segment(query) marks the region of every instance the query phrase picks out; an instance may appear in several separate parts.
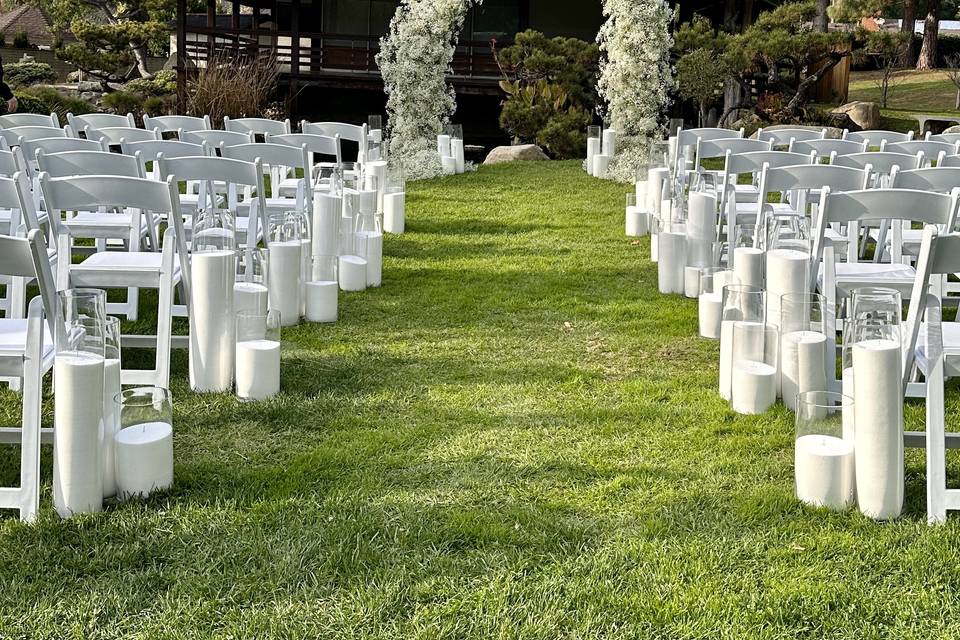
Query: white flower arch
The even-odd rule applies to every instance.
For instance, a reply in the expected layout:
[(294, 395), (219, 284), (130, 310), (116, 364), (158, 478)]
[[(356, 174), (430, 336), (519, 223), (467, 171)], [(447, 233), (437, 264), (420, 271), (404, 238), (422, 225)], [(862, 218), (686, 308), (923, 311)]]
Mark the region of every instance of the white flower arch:
[(390, 138), (389, 156), (402, 162), (409, 179), (418, 179), (439, 176), (442, 171), (436, 148), (436, 138), (456, 110), (455, 91), (445, 81), (450, 70), (458, 37), (468, 10), (483, 0), (403, 0), (391, 20), (388, 34), (381, 39), (377, 59), (387, 95), (387, 133)]
[(669, 27), (673, 12), (665, 0), (603, 0), (603, 13), (607, 17), (597, 37), (601, 52), (600, 72), (597, 87), (599, 95), (606, 102), (600, 108), (608, 124), (619, 133), (630, 138), (622, 141), (609, 170), (610, 177), (623, 182), (633, 182), (638, 165), (646, 159), (646, 147), (643, 138), (662, 133), (664, 115), (669, 104), (669, 92), (674, 84), (669, 55), (673, 42)]

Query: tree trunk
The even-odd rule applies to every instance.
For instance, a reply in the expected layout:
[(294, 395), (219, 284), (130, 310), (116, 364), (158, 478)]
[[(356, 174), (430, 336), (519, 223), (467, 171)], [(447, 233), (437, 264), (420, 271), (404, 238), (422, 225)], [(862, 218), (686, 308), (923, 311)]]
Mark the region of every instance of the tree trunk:
[(152, 78), (153, 74), (149, 70), (147, 66), (147, 53), (145, 44), (138, 46), (131, 46), (132, 51), (136, 61), (136, 67), (141, 77), (146, 78)]
[(914, 35), (917, 12), (917, 4), (918, 0), (905, 0), (903, 7), (903, 21), (901, 25), (901, 33), (908, 33), (910, 36), (907, 42), (904, 57), (904, 65), (910, 67), (916, 65), (916, 52), (914, 44)]
[(817, 0), (817, 12), (813, 23), (814, 31), (825, 33), (828, 31), (829, 20), (827, 10), (831, 0)]
[(754, 21), (753, 12), (754, 4), (754, 0), (743, 0), (742, 4), (743, 6), (743, 12), (741, 18), (741, 32), (747, 29)]
[(937, 53), (940, 0), (927, 0), (927, 12), (924, 23), (924, 32), (922, 45), (916, 67), (919, 70), (935, 69), (937, 61)]

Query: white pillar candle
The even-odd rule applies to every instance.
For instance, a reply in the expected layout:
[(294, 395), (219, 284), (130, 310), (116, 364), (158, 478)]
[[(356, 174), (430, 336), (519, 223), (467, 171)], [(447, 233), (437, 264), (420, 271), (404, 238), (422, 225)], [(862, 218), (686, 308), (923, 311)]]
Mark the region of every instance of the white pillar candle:
[(635, 183), (636, 208), (643, 213), (647, 213), (650, 211), (647, 190), (648, 180), (640, 180)]
[(657, 216), (661, 216), (663, 183), (669, 180), (669, 168), (651, 168), (648, 175), (647, 192), (647, 211), (652, 213)]
[(650, 241), (650, 258), (652, 263), (658, 263), (659, 259), (659, 233), (657, 229), (658, 225), (654, 224), (651, 228)]
[(686, 263), (686, 236), (684, 231), (661, 231), (658, 235), (658, 288), (661, 293), (670, 294), (684, 294), (684, 270)]
[(898, 517), (902, 511), (904, 492), (903, 408), (903, 395), (900, 376), (900, 346), (897, 341), (880, 339), (860, 342), (852, 346), (854, 378), (855, 448), (856, 489), (858, 505), (863, 514), (878, 520), (889, 520)]
[(338, 263), (339, 277), (339, 283), (341, 290), (348, 291), (362, 291), (366, 289), (367, 275), (367, 263), (366, 259), (358, 256), (347, 255), (345, 256), (340, 256)]
[[(842, 418), (842, 435), (844, 440), (853, 444), (855, 441), (855, 412), (854, 407), (845, 405), (843, 409)], [(853, 367), (847, 367), (842, 370), (842, 394), (850, 398), (854, 398)]]
[(361, 232), (357, 234), (366, 238), (366, 242), (367, 252), (365, 257), (367, 262), (367, 287), (381, 287), (382, 279), (383, 245), (383, 234), (379, 232)]
[(238, 314), (242, 312), (250, 312), (261, 316), (266, 315), (268, 308), (268, 288), (263, 284), (252, 282), (236, 282), (234, 285), (234, 315)]
[(587, 138), (587, 147), (586, 170), (588, 174), (593, 175), (593, 159), (597, 154), (601, 153), (601, 138)]
[(245, 340), (236, 342), (236, 393), (238, 398), (245, 400), (262, 400), (276, 395), (280, 388), (280, 341), (261, 339), (259, 340)]
[(641, 211), (635, 206), (626, 206), (625, 226), (626, 235), (630, 237), (639, 237), (648, 234), (647, 219), (647, 214)]
[(795, 467), (796, 495), (798, 499), (809, 505), (837, 510), (844, 510), (852, 504), (854, 497), (854, 460), (852, 444), (840, 438), (817, 434), (800, 436), (795, 443)]
[(766, 363), (750, 360), (737, 359), (733, 361), (731, 376), (731, 406), (735, 412), (749, 415), (763, 413), (773, 405), (776, 400), (776, 368)]
[(672, 135), (668, 137), (668, 157), (671, 162), (675, 162), (677, 158), (677, 149), (678, 139), (676, 135)]
[(339, 228), (343, 205), (341, 197), (320, 191), (314, 193), (312, 221), (312, 255), (337, 255)]
[(384, 194), (384, 209), (383, 227), (385, 232), (395, 234), (400, 234), (404, 233), (405, 227), (405, 192), (396, 192)]
[(455, 161), (455, 167), (456, 173), (461, 174), (465, 172), (465, 163), (464, 140), (457, 138), (451, 140), (451, 154)]
[(712, 339), (719, 339), (722, 314), (722, 297), (721, 293), (704, 293), (699, 296), (698, 305), (699, 327), (699, 332), (701, 337)]
[(755, 287), (760, 289), (764, 288), (763, 270), (764, 252), (760, 249), (749, 247), (739, 247), (734, 249), (734, 275), (739, 283)]
[(611, 158), (616, 155), (616, 138), (617, 132), (612, 129), (605, 129), (602, 134), (602, 154)]
[(451, 156), (442, 156), (441, 159), (442, 170), (445, 175), (454, 175), (456, 172), (456, 164), (455, 159)]
[(696, 298), (699, 296), (700, 284), (700, 267), (684, 267), (684, 295), (688, 298)]
[(597, 178), (604, 179), (608, 177), (610, 159), (610, 156), (603, 154), (596, 154), (593, 159), (593, 167), (594, 169), (593, 176)]
[(235, 329), (233, 298), (236, 270), (236, 253), (224, 250), (195, 253), (191, 257), (191, 292), (189, 358), (189, 375), (191, 388), (198, 392), (221, 392), (230, 390), (233, 377), (233, 348)]
[(437, 150), (438, 154), (441, 158), (451, 156), (450, 142), (451, 140), (450, 136), (445, 134), (439, 134), (437, 137)]
[(100, 437), (103, 427), (103, 406), (102, 399), (104, 391), (104, 357), (82, 352), (63, 352), (56, 355), (54, 371), (54, 417), (55, 423), (53, 491), (54, 506), (58, 514), (65, 518), (77, 513), (101, 512), (103, 498)]
[(328, 323), (336, 322), (338, 317), (338, 283), (334, 281), (315, 281), (306, 283), (306, 317), (309, 322)]
[(148, 422), (124, 428), (115, 437), (118, 494), (125, 498), (138, 497), (146, 497), (155, 490), (168, 489), (173, 483), (173, 447), (172, 428), (170, 424), (161, 422)]
[(826, 380), (824, 363), (827, 342), (824, 334), (814, 331), (793, 331), (781, 336), (781, 361), (780, 394), (786, 407), (793, 411), (796, 410), (797, 394), (809, 391), (826, 391)]
[(687, 265), (694, 267), (706, 267), (713, 264), (713, 249), (716, 238), (717, 217), (716, 212), (716, 197), (712, 194), (701, 192), (694, 192), (689, 194), (689, 215), (686, 223), (687, 243)]
[[(775, 249), (766, 252), (766, 318), (768, 324), (779, 327), (781, 321), (780, 312), (781, 296), (790, 293), (805, 293), (809, 292), (808, 269), (808, 255), (804, 252), (792, 249)], [(801, 314), (805, 311), (801, 305), (797, 305), (797, 312)], [(798, 316), (796, 324), (801, 324), (804, 318)]]
[(269, 253), (269, 267), (268, 271), (270, 308), (280, 312), (281, 326), (292, 326), (298, 323), (300, 314), (301, 245), (299, 240), (271, 242), (268, 245)]
[[(367, 172), (367, 180), (365, 183), (365, 189), (376, 189), (376, 212), (383, 212), (383, 197), (385, 192), (387, 168), (387, 162), (383, 160), (374, 160), (366, 163), (365, 168)], [(331, 254), (322, 254), (326, 256)]]
[(104, 362), (103, 424), (103, 430), (100, 438), (101, 458), (102, 494), (104, 498), (113, 496), (117, 493), (116, 482), (114, 443), (114, 436), (120, 429), (120, 410), (114, 398), (122, 391), (121, 382), (121, 362), (119, 358), (106, 358)]

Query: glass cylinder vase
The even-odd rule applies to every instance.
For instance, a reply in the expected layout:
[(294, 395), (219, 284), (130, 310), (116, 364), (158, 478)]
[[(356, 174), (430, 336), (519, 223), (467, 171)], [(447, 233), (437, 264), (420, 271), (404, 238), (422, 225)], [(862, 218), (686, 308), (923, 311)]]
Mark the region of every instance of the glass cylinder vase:
[(853, 504), (855, 483), (854, 456), (854, 444), (843, 438), (843, 414), (854, 410), (854, 399), (848, 396), (834, 392), (822, 391), (807, 391), (797, 395), (795, 422), (795, 484), (796, 496), (801, 502), (816, 507), (825, 507), (832, 510), (844, 510)]

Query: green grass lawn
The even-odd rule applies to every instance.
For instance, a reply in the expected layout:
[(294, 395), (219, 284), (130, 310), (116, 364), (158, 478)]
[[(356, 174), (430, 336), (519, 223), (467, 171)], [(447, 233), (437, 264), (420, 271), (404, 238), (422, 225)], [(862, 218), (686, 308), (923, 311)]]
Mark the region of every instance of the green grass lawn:
[[(911, 130), (918, 131), (918, 121), (911, 115), (915, 113), (951, 115), (955, 117), (960, 114), (956, 109), (956, 88), (943, 71), (922, 71), (911, 70), (896, 73), (888, 94), (887, 108), (881, 109), (881, 128), (905, 132)], [(881, 93), (877, 79), (879, 72), (852, 72), (850, 78), (849, 101), (869, 101), (881, 104)]]
[[(716, 393), (718, 344), (697, 337), (696, 301), (659, 295), (646, 239), (633, 243), (623, 235), (623, 196), (628, 188), (586, 177), (576, 162), (483, 166), (478, 173), (410, 185), (407, 235), (387, 237), (383, 288), (342, 296), (341, 321), (333, 326), (305, 325), (286, 331), (281, 396), (267, 403), (241, 404), (228, 395), (194, 395), (188, 390), (185, 354), (174, 360), (176, 485), (172, 490), (140, 503), (108, 503), (105, 513), (61, 522), (50, 506), (50, 455), (45, 447), (42, 518), (30, 527), (8, 517), (0, 523), (0, 638), (707, 638), (934, 638), (960, 635), (960, 520), (933, 528), (925, 525), (923, 455), (908, 453), (906, 515), (892, 525), (804, 508), (792, 496), (792, 416), (781, 406), (760, 417), (735, 416)], [(0, 393), (0, 413), (10, 422), (17, 412), (15, 397)], [(13, 452), (3, 452), (0, 479), (11, 482)], [(920, 408), (908, 411), (910, 426), (922, 423)]]

